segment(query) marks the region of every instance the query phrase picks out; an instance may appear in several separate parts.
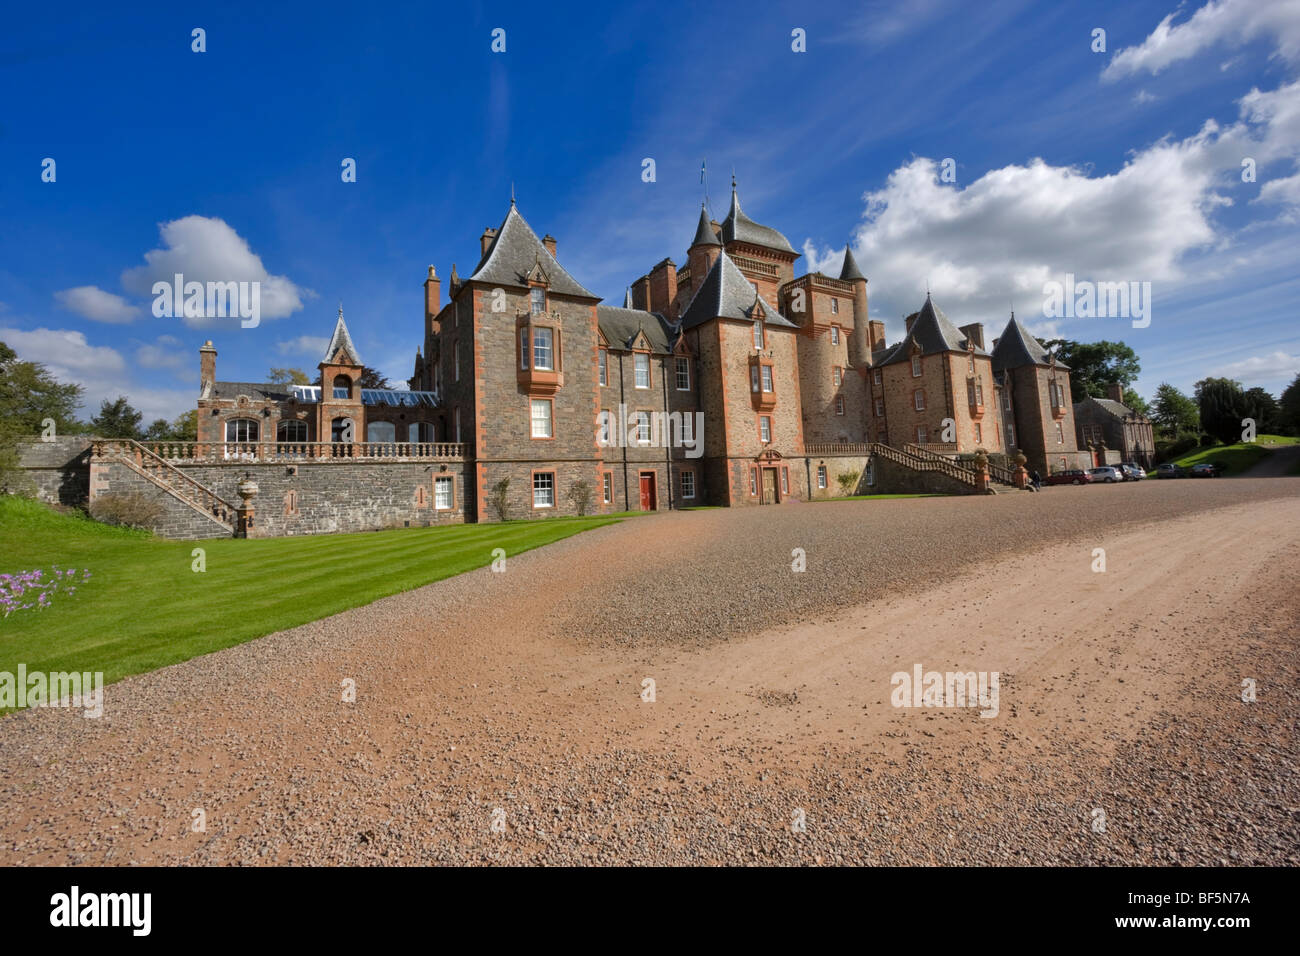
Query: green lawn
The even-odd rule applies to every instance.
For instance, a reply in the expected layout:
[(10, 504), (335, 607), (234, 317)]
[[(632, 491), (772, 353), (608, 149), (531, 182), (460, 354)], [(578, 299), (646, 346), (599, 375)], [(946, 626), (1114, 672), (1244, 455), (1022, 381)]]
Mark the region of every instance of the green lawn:
[[(16, 673), (20, 661), (31, 671), (103, 671), (105, 683), (204, 654), (490, 564), (493, 549), (502, 548), (511, 556), (620, 519), (614, 515), (406, 529), (368, 533), (254, 540), (169, 541), (54, 511), (34, 501), (0, 495), (0, 574), (50, 567), (90, 569), (92, 578), (70, 595), (58, 594), (47, 609), (18, 611), (0, 621), (0, 672)], [(206, 572), (193, 572), (191, 551), (198, 546), (206, 551)]]
[(1257, 443), (1264, 445), (1293, 445), (1300, 444), (1300, 437), (1291, 436), (1269, 435), (1257, 435)]
[(1230, 445), (1204, 446), (1197, 448), (1174, 460), (1175, 464), (1187, 469), (1198, 463), (1207, 462), (1220, 466), (1225, 474), (1234, 474), (1248, 469), (1270, 454), (1269, 450), (1256, 443), (1239, 443)]

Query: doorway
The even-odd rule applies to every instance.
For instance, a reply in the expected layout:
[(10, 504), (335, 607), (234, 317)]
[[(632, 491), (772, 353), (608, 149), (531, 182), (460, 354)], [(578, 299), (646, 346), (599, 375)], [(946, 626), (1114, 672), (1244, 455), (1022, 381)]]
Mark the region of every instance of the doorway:
[(656, 510), (657, 506), (655, 472), (641, 472), (639, 476), (640, 494), (639, 501), (641, 510), (646, 511)]
[(778, 503), (779, 499), (777, 476), (777, 468), (762, 468), (762, 504), (773, 504)]

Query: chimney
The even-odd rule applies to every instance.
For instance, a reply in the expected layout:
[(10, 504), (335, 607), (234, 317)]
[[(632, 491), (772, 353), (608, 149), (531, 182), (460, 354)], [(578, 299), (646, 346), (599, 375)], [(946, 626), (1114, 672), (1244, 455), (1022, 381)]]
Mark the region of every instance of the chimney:
[(995, 352), (1000, 338), (994, 338), (992, 341), (992, 348)]
[(677, 295), (677, 276), (675, 264), (670, 258), (666, 258), (656, 265), (650, 273), (650, 285), (649, 289), (650, 301), (648, 311), (667, 312)]
[(1111, 383), (1106, 385), (1106, 394), (1108, 398), (1116, 402), (1123, 403), (1123, 385), (1116, 383)]
[(541, 239), (542, 243), (553, 258), (557, 258), (556, 252), (557, 246), (556, 238), (548, 234)]
[(873, 320), (869, 322), (871, 335), (871, 350), (874, 352), (885, 347), (886, 345), (885, 326), (883, 321)]
[(649, 276), (643, 276), (635, 281), (632, 286), (632, 292), (633, 304), (635, 308), (643, 310), (650, 310), (650, 294), (651, 282)]
[(974, 323), (960, 327), (959, 331), (963, 334), (964, 337), (974, 343), (978, 349), (984, 350), (984, 332), (982, 323)]
[(905, 318), (905, 334), (910, 332), (916, 319), (917, 319), (919, 313), (914, 312)]
[(433, 320), (440, 310), (440, 280), (436, 274), (435, 267), (431, 264), (428, 268), (428, 274), (424, 284), (425, 288), (425, 298), (426, 324), (431, 329)]
[(200, 349), (200, 383), (201, 393), (209, 392), (215, 381), (215, 363), (217, 355), (217, 351), (213, 345), (212, 340), (207, 340)]
[(486, 228), (480, 239), (481, 245), (481, 255), (486, 256), (488, 250), (497, 234), (495, 229), (490, 228)]

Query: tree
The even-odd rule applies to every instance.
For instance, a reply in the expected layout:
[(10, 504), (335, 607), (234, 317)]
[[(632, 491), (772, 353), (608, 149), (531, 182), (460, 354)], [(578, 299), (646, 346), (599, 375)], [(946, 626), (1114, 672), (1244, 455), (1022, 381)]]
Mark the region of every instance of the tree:
[(81, 399), (82, 389), (80, 385), (59, 383), (40, 363), (21, 361), (11, 347), (0, 341), (0, 493), (32, 493), (35, 487), (27, 473), (20, 466), (19, 442), (35, 440), (45, 432), (49, 421), (53, 422), (55, 435), (78, 433), (83, 428), (74, 416)]
[(152, 441), (197, 441), (197, 409), (179, 415), (172, 423), (160, 418), (151, 423), (144, 433), (144, 439)]
[(368, 366), (363, 366), (359, 379), (359, 386), (364, 389), (391, 389), (392, 385), (390, 383), (382, 373)]
[(1281, 394), (1278, 408), (1279, 430), (1288, 435), (1300, 435), (1300, 373), (1295, 378)]
[(107, 399), (103, 401), (98, 415), (91, 419), (90, 424), (93, 431), (97, 436), (107, 438), (126, 438), (138, 440), (145, 436), (141, 429), (142, 414), (131, 406), (124, 396), (120, 396), (111, 404)]
[(1167, 438), (1173, 438), (1181, 434), (1197, 434), (1200, 430), (1200, 419), (1198, 404), (1170, 383), (1162, 383), (1157, 389), (1152, 418), (1153, 422)]
[(1148, 404), (1135, 390), (1129, 388), (1124, 390), (1123, 395), (1123, 404), (1139, 415), (1148, 416), (1150, 411)]
[(1070, 369), (1072, 402), (1077, 403), (1089, 396), (1100, 398), (1106, 397), (1106, 385), (1118, 384), (1128, 389), (1140, 374), (1140, 361), (1132, 348), (1121, 342), (1102, 341), (1091, 343), (1083, 343), (1062, 339), (1051, 339), (1043, 342), (1044, 347), (1055, 352), (1059, 361)]
[(1247, 416), (1255, 420), (1257, 434), (1275, 433), (1279, 424), (1279, 407), (1277, 399), (1270, 393), (1262, 387), (1253, 387), (1245, 391), (1244, 396), (1247, 406)]
[(268, 383), (277, 384), (310, 385), (312, 381), (305, 371), (297, 368), (283, 367), (271, 367), (268, 377)]
[(1239, 443), (1241, 439), (1243, 418), (1250, 417), (1251, 408), (1238, 381), (1224, 378), (1207, 378), (1196, 383), (1195, 387), (1202, 429), (1225, 444)]
[(510, 507), (508, 492), (510, 481), (509, 477), (503, 477), (494, 484), (488, 496), (487, 502), (492, 512), (496, 515), (501, 522), (509, 519)]
[(591, 484), (584, 479), (580, 479), (572, 485), (567, 493), (567, 497), (573, 504), (578, 516), (585, 516), (591, 505), (593, 493)]

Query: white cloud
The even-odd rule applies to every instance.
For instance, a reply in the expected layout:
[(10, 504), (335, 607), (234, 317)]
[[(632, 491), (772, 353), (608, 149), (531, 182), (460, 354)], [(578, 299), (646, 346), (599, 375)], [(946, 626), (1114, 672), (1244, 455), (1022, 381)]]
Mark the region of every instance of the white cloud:
[(1158, 100), (1159, 98), (1145, 90), (1139, 90), (1133, 97), (1133, 102), (1138, 105), (1144, 105)]
[(329, 338), (321, 336), (302, 335), (292, 339), (277, 342), (275, 347), (278, 354), (285, 356), (305, 355), (314, 357), (319, 360), (323, 355), (329, 344)]
[(179, 348), (181, 342), (173, 336), (163, 334), (153, 343), (143, 343), (138, 346), (135, 353), (135, 362), (139, 367), (153, 369), (165, 369), (182, 374), (197, 368), (197, 355), (190, 355)]
[(0, 327), (0, 341), (5, 341), (22, 360), (42, 363), (60, 382), (81, 384), (84, 390), (81, 417), (88, 418), (97, 413), (101, 402), (124, 394), (133, 406), (142, 413), (145, 424), (160, 417), (171, 419), (195, 406), (197, 375), (194, 390), (162, 389), (140, 386), (129, 381), (127, 364), (120, 353), (111, 347), (90, 345), (83, 333), (75, 330), (39, 328), (28, 330)]
[(110, 323), (129, 323), (143, 314), (141, 309), (131, 304), (121, 296), (103, 290), (93, 285), (72, 288), (55, 292), (54, 297), (61, 306), (91, 320)]
[(1172, 22), (1178, 11), (1165, 17), (1141, 45), (1120, 49), (1102, 72), (1103, 80), (1113, 80), (1140, 72), (1157, 74), (1173, 64), (1193, 57), (1204, 50), (1221, 43), (1239, 46), (1265, 36), (1273, 38), (1277, 56), (1289, 63), (1300, 62), (1300, 0), (1212, 0), (1185, 21), (1176, 25)]
[(1292, 355), (1282, 351), (1275, 351), (1265, 355), (1255, 356), (1216, 367), (1212, 375), (1241, 380), (1248, 388), (1260, 382), (1275, 381), (1288, 381), (1300, 372), (1300, 355)]
[[(123, 288), (136, 295), (152, 297), (153, 283), (160, 281), (171, 284), (176, 274), (182, 274), (185, 282), (259, 281), (261, 317), (271, 319), (287, 316), (303, 307), (302, 298), (315, 296), (312, 291), (296, 285), (286, 276), (269, 274), (260, 257), (252, 252), (247, 241), (221, 219), (192, 215), (159, 225), (164, 246), (145, 253), (146, 265), (126, 269), (122, 275)], [(187, 325), (211, 325), (213, 320), (186, 319)]]

